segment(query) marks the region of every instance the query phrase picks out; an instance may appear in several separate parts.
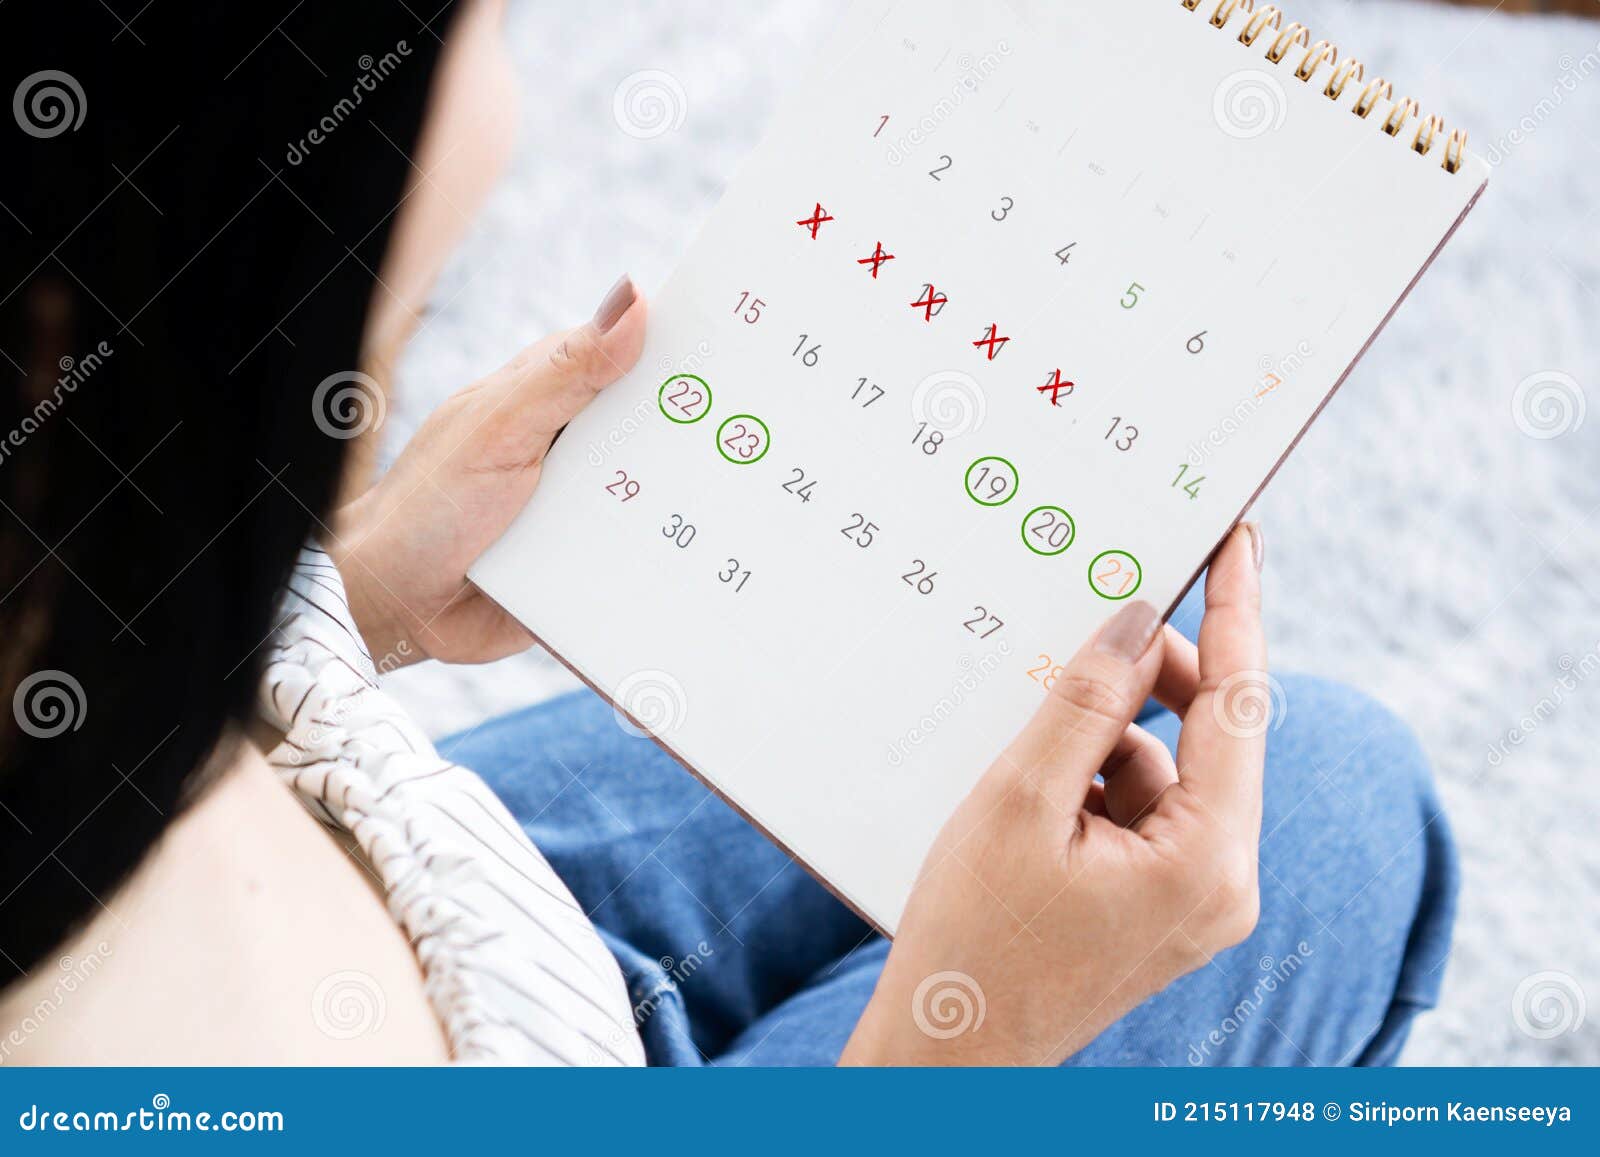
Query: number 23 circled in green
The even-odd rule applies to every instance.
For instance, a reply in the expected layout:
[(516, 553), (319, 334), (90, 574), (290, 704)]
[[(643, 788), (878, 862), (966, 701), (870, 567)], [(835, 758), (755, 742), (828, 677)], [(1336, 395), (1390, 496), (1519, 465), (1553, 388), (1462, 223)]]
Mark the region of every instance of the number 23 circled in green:
[(750, 414), (736, 414), (725, 420), (717, 431), (717, 445), (719, 452), (726, 460), (736, 465), (747, 465), (755, 463), (765, 456), (770, 446), (770, 433), (765, 423), (760, 419)]

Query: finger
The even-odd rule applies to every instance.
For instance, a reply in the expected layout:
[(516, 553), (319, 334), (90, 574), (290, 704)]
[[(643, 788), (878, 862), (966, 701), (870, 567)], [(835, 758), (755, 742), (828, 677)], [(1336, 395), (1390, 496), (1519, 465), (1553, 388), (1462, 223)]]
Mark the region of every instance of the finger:
[(1232, 533), (1213, 561), (1207, 576), (1205, 611), (1199, 635), (1199, 685), (1183, 720), (1177, 759), (1180, 782), (1226, 822), (1235, 822), (1245, 832), (1259, 825), (1266, 728), (1264, 712), (1258, 719), (1256, 711), (1271, 702), (1266, 673), (1266, 650), (1260, 615), (1260, 587), (1255, 544), (1260, 529), (1245, 523)]
[(495, 433), (499, 439), (530, 458), (542, 455), (559, 431), (587, 406), (601, 390), (622, 377), (638, 360), (645, 337), (646, 305), (630, 278), (625, 276), (612, 287), (589, 322), (562, 333), (554, 334), (525, 349), (483, 383), (484, 389), (495, 396)]
[(1169, 624), (1164, 627), (1164, 660), (1153, 691), (1154, 699), (1179, 716), (1183, 715), (1192, 701), (1199, 684), (1198, 652), (1195, 645)]
[(1153, 810), (1162, 792), (1179, 781), (1171, 753), (1160, 740), (1136, 724), (1129, 724), (1100, 773), (1104, 783), (1104, 814), (1120, 826), (1129, 827)]
[(1159, 614), (1151, 604), (1141, 601), (1124, 606), (1085, 644), (1054, 679), (1041, 705), (1000, 759), (996, 772), (1012, 786), (1019, 778), (1041, 791), (1064, 815), (1075, 816), (1087, 796), (1090, 785), (1147, 696), (1159, 670), (1162, 655)]

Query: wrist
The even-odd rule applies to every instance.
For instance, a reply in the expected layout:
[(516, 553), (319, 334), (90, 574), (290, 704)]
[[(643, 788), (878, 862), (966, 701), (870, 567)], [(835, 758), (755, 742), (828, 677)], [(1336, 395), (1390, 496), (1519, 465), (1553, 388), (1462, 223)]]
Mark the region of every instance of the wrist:
[(409, 613), (382, 577), (381, 561), (373, 558), (369, 494), (354, 500), (338, 511), (337, 533), (328, 532), (325, 548), (339, 571), (352, 617), (377, 671), (383, 674), (412, 664), (428, 657), (418, 644)]
[(839, 1066), (908, 1067), (1009, 1066), (1028, 1064), (1023, 1048), (1013, 1047), (997, 1023), (978, 1017), (976, 1005), (956, 1003), (918, 1018), (912, 993), (886, 991), (880, 987), (869, 1003), (840, 1056)]

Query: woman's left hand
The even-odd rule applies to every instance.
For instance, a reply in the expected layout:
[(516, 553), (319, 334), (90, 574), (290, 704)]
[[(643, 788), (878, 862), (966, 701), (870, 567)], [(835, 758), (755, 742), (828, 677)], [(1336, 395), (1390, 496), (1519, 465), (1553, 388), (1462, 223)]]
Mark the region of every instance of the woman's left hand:
[(626, 373), (638, 359), (644, 339), (646, 305), (626, 276), (611, 289), (590, 322), (532, 345), (496, 372), (452, 396), (427, 419), (391, 469), (368, 492), (341, 509), (327, 548), (339, 567), (355, 619), (374, 658), (385, 671), (425, 657), (454, 662), (487, 662), (521, 651), (534, 640), (521, 625), (466, 578), (466, 569), (504, 531), (535, 491), (546, 454), (557, 433), (603, 389)]

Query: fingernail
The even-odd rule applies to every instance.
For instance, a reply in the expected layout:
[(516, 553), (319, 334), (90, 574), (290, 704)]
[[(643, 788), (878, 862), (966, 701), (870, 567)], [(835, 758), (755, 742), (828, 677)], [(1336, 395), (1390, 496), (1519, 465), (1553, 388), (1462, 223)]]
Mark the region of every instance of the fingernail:
[(1258, 523), (1252, 522), (1246, 522), (1241, 524), (1250, 536), (1253, 561), (1259, 573), (1263, 569), (1265, 547), (1263, 533)]
[(609, 332), (637, 299), (637, 291), (630, 277), (624, 273), (609, 290), (598, 307), (593, 319), (594, 328), (601, 334)]
[(1150, 646), (1160, 627), (1160, 617), (1154, 606), (1146, 601), (1140, 600), (1125, 606), (1104, 625), (1095, 644), (1095, 650), (1132, 662), (1140, 658)]

